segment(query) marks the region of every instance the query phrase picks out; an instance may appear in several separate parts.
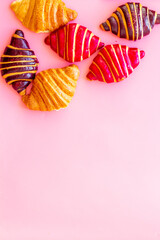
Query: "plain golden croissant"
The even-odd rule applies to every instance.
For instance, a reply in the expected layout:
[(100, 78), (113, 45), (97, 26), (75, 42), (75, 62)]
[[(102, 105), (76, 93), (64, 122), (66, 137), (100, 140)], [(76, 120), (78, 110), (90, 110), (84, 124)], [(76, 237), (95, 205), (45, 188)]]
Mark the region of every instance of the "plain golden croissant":
[(31, 94), (22, 96), (23, 101), (29, 109), (34, 110), (46, 111), (59, 110), (59, 109), (67, 107), (72, 99), (74, 95), (77, 83), (78, 78), (80, 73), (78, 67), (75, 65), (71, 65), (63, 68), (51, 69), (38, 73), (34, 81), (33, 80), (33, 85), (30, 93)]
[(11, 8), (15, 13), (17, 17), (22, 23), (24, 26), (31, 30), (35, 32), (50, 32), (55, 30), (73, 20), (77, 17), (77, 12), (73, 10), (66, 8), (66, 7), (65, 3), (60, 0), (16, 0), (11, 4)]

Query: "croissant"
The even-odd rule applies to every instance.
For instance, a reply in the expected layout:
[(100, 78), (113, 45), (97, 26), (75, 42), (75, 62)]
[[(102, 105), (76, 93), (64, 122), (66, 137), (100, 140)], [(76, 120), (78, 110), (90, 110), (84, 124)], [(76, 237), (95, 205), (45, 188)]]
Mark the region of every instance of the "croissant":
[(126, 46), (116, 44), (114, 45), (108, 45), (103, 48), (94, 59), (92, 63), (89, 68), (89, 72), (86, 77), (90, 80), (97, 80), (108, 83), (117, 82), (118, 82), (128, 77), (139, 64), (141, 59), (145, 56), (145, 52), (140, 50), (136, 48), (130, 48)]
[(60, 0), (16, 0), (11, 4), (11, 8), (15, 13), (17, 17), (22, 23), (24, 26), (33, 31), (38, 33), (39, 32), (49, 32), (53, 31), (66, 24), (70, 21), (75, 19), (77, 16), (77, 12), (73, 10), (66, 8), (66, 7), (65, 3)]
[(12, 86), (20, 95), (24, 95), (26, 91), (26, 88), (31, 82), (35, 77), (35, 75), (38, 69), (38, 60), (35, 55), (34, 51), (31, 50), (28, 43), (24, 38), (24, 33), (20, 30), (16, 30), (15, 34), (13, 34), (10, 45), (7, 46), (1, 58), (0, 67), (1, 72), (7, 83), (12, 85)]
[(105, 44), (100, 41), (100, 38), (95, 35), (85, 27), (80, 25), (76, 23), (72, 23), (65, 26), (51, 33), (45, 40), (46, 44), (51, 46), (51, 47), (56, 53), (67, 61), (72, 63), (75, 62), (81, 61), (87, 58), (99, 49), (103, 47), (104, 45)]
[(125, 38), (129, 40), (135, 40), (142, 39), (142, 38), (150, 33), (155, 24), (160, 24), (160, 14), (157, 14), (157, 12), (152, 10), (150, 10), (146, 7), (141, 5), (140, 3), (129, 2), (117, 8), (117, 10), (113, 13), (111, 17), (108, 18), (105, 22), (100, 25), (101, 28), (106, 31), (110, 31), (114, 34), (121, 38)]
[(78, 67), (75, 65), (70, 65), (70, 66), (62, 68), (56, 69), (51, 69), (38, 73), (34, 81), (33, 80), (33, 85), (30, 93), (31, 94), (22, 96), (22, 100), (26, 105), (29, 109), (34, 110), (46, 111), (59, 110), (59, 109), (67, 107), (73, 97), (79, 76), (80, 73)]

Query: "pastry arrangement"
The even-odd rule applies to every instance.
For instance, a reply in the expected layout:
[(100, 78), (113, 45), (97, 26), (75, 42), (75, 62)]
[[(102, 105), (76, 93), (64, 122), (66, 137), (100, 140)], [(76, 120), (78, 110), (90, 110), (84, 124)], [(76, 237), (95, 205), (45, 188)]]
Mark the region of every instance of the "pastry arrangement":
[[(94, 35), (88, 28), (77, 23), (68, 23), (77, 17), (77, 12), (66, 7), (65, 3), (60, 0), (16, 0), (11, 4), (11, 8), (14, 12), (16, 16), (22, 23), (27, 28), (37, 33), (49, 32), (48, 37), (44, 40), (47, 45), (63, 59), (72, 64), (63, 68), (50, 69), (37, 73), (39, 62), (34, 52), (30, 47), (21, 30), (16, 30), (11, 39), (10, 43), (5, 49), (1, 58), (0, 67), (1, 73), (6, 82), (14, 88), (21, 96), (22, 100), (27, 107), (32, 110), (47, 111), (58, 110), (67, 107), (73, 98), (80, 73), (79, 69), (74, 63), (88, 58), (97, 51), (100, 50), (90, 66), (86, 78), (91, 81), (96, 80), (108, 83), (119, 82), (128, 77), (139, 64), (141, 59), (145, 56), (145, 52), (136, 48), (130, 48), (125, 45), (116, 44), (112, 45), (105, 45), (98, 36)], [(134, 41), (139, 40), (150, 33), (155, 24), (160, 24), (160, 14), (141, 5), (140, 3), (129, 2), (118, 7), (116, 11), (103, 23), (100, 26), (102, 30), (111, 32), (121, 38)], [(27, 93), (27, 87), (32, 84), (30, 93)]]

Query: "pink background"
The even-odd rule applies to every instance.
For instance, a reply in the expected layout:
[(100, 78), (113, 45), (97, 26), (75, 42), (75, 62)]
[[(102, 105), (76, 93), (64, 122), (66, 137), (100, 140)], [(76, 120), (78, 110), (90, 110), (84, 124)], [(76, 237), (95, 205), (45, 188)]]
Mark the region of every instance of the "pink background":
[[(85, 25), (102, 39), (106, 44), (119, 43), (137, 47), (146, 51), (146, 57), (142, 60), (140, 65), (129, 78), (120, 83), (108, 85), (100, 82), (89, 82), (86, 78), (89, 66), (96, 54), (89, 59), (77, 64), (81, 72), (74, 98), (68, 108), (57, 112), (34, 112), (27, 109), (21, 101), (20, 96), (0, 78), (0, 240), (7, 240), (155, 240), (160, 240), (160, 56), (160, 26), (156, 25), (150, 36), (138, 42), (131, 42), (120, 39), (110, 33), (104, 32), (99, 28), (99, 24), (105, 20), (118, 6), (126, 1), (100, 0), (66, 0), (66, 5), (78, 11), (78, 17), (75, 22)], [(43, 41), (47, 34), (34, 34), (21, 25), (12, 12), (9, 7), (11, 0), (5, 0), (0, 3), (0, 30), (1, 34), (0, 53), (2, 54), (16, 28), (20, 28), (25, 32), (25, 36), (40, 61), (39, 71), (49, 68), (62, 67), (69, 64), (57, 56)], [(149, 7), (160, 12), (160, 0), (146, 0), (140, 2)]]

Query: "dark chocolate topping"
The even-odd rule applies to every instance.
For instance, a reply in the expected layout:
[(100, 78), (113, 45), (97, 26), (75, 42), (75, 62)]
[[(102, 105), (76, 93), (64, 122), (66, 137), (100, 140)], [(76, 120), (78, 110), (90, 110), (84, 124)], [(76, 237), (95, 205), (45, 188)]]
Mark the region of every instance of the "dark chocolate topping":
[(15, 31), (15, 35), (16, 34), (21, 37), (24, 37), (24, 35), (23, 31), (22, 31), (18, 29), (18, 30)]
[(150, 34), (151, 30), (154, 26), (156, 24), (160, 24), (160, 14), (157, 14), (154, 10), (150, 10), (146, 7), (141, 5), (140, 3), (128, 2), (128, 3), (121, 5), (107, 20), (106, 22), (101, 25), (104, 30), (108, 31), (111, 29), (112, 33), (119, 36), (119, 37), (124, 38), (131, 40), (136, 40), (140, 39), (144, 36)]
[(34, 55), (34, 52), (31, 50), (26, 49), (26, 50), (13, 49), (8, 47), (7, 46), (4, 52), (5, 55), (12, 55), (10, 56), (22, 55), (27, 56), (25, 55), (30, 56)]
[(31, 80), (29, 79), (33, 80), (35, 77), (35, 73), (27, 73), (27, 72), (23, 74), (19, 74), (7, 77), (5, 80), (7, 81), (5, 82), (9, 82), (13, 80), (17, 80), (17, 81), (17, 82), (21, 82), (22, 81), (18, 81), (20, 79), (20, 80), (23, 79), (27, 79)]
[(25, 39), (13, 37), (10, 44), (11, 45), (15, 47), (23, 48), (28, 49), (30, 48), (28, 43)]
[(32, 80), (34, 80), (36, 72), (38, 68), (38, 60), (35, 56), (35, 55), (34, 51), (30, 49), (28, 42), (24, 39), (24, 33), (20, 30), (16, 30), (14, 35), (12, 37), (10, 45), (8, 45), (5, 49), (4, 53), (1, 58), (2, 65), (1, 63), (0, 65), (1, 73), (2, 75), (5, 79), (8, 84), (12, 84), (12, 86), (17, 92), (21, 94), (25, 94), (25, 90), (27, 86), (31, 83)]

